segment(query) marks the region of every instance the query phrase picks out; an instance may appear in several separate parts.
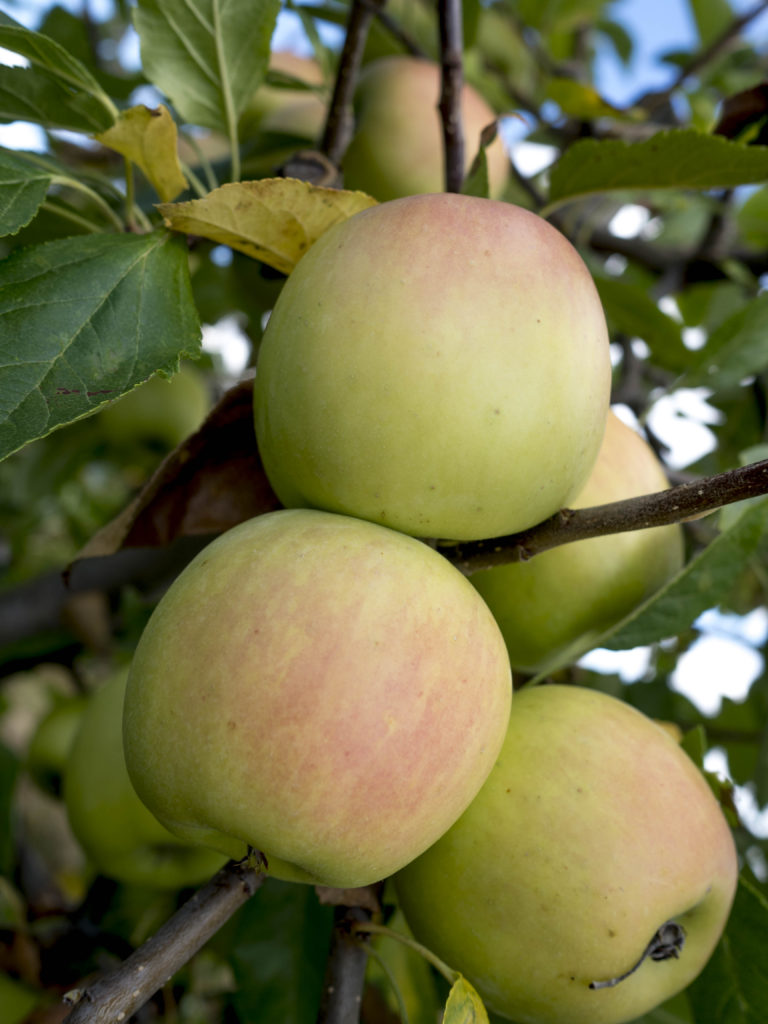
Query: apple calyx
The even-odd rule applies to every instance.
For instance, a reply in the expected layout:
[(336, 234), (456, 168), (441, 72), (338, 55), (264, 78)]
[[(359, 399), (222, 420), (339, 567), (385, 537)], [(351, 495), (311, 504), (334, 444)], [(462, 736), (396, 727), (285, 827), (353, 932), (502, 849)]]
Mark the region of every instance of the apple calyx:
[(666, 921), (657, 931), (635, 965), (623, 974), (617, 977), (607, 980), (590, 982), (589, 988), (595, 990), (614, 987), (635, 973), (647, 958), (656, 961), (661, 961), (673, 958), (678, 959), (685, 942), (685, 929), (675, 921)]

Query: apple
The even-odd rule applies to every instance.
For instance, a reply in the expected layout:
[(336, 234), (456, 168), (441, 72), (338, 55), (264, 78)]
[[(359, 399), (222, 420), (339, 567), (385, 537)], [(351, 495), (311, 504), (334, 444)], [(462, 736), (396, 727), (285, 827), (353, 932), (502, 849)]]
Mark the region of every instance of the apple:
[[(657, 590), (684, 565), (683, 527), (676, 525), (613, 534), (559, 546), (534, 557), (528, 562), (510, 563), (472, 574), (471, 580), (493, 612), (503, 632), (513, 667), (530, 672), (540, 671), (577, 645), (581, 654), (591, 645), (590, 641), (623, 618)], [(666, 489), (669, 484), (661, 463), (645, 440), (610, 411), (601, 449), (589, 479), (571, 505), (576, 508), (600, 505)]]
[(56, 795), (61, 791), (62, 775), (84, 710), (87, 705), (87, 698), (83, 696), (63, 698), (57, 701), (39, 723), (30, 742), (27, 752), (26, 767), (32, 777), (41, 788)]
[(244, 125), (241, 134), (245, 136), (254, 131), (278, 133), (314, 140), (318, 139), (323, 129), (327, 111), (327, 104), (322, 94), (316, 90), (324, 85), (323, 73), (317, 60), (287, 51), (273, 51), (270, 56), (269, 69), (298, 80), (313, 88), (307, 89), (268, 85), (262, 85), (256, 92), (252, 102), (244, 117)]
[[(376, 59), (363, 68), (356, 94), (356, 127), (342, 162), (345, 188), (363, 191), (383, 201), (421, 193), (441, 192), (445, 188), (443, 131), (438, 105), (441, 86), (440, 65), (426, 59), (402, 55)], [(464, 135), (464, 165), (467, 172), (480, 148), (480, 135), (483, 128), (496, 121), (497, 115), (477, 90), (465, 82), (461, 95), (461, 112)], [(509, 159), (501, 138), (497, 137), (486, 151), (491, 196), (498, 199), (504, 191), (509, 175)]]
[(313, 507), (357, 516), (418, 536), (469, 541), (519, 531), (548, 517), (577, 494), (592, 468), (605, 430), (611, 376), (607, 330), (600, 301), (588, 270), (572, 245), (542, 218), (510, 204), (453, 194), (412, 196), (372, 207), (329, 229), (300, 260), (279, 294), (262, 341), (254, 390), (257, 439), (267, 476), (284, 506)]
[(270, 874), (279, 878), (347, 888), (369, 884), (392, 874), (437, 839), (465, 809), (489, 773), (503, 740), (511, 695), (511, 675), (504, 642), (487, 607), (459, 570), (421, 541), (361, 520), (313, 510), (278, 510), (238, 525), (207, 545), (177, 578), (152, 614), (135, 652), (125, 701), (124, 738), (128, 770), (141, 799), (170, 830), (239, 858), (252, 846), (265, 854)]
[(522, 1024), (619, 1024), (641, 1016), (688, 985), (701, 971), (717, 943), (727, 919), (737, 883), (738, 858), (728, 825), (706, 780), (675, 740), (640, 712), (614, 697), (575, 686), (546, 685), (524, 688), (514, 696), (506, 741), (492, 773), (470, 807), (447, 833), (396, 877), (396, 889), (406, 918), (416, 938), (471, 981), (493, 1010)]
[(170, 448), (174, 448), (200, 427), (211, 406), (211, 397), (204, 374), (192, 364), (182, 364), (179, 371), (170, 379), (156, 375), (105, 407), (100, 414), (102, 428), (107, 438), (115, 444), (134, 443), (138, 441), (158, 441)]
[(64, 798), (72, 830), (90, 859), (101, 873), (120, 882), (160, 888), (175, 888), (198, 884), (206, 880), (222, 866), (226, 858), (204, 847), (192, 845), (166, 830), (140, 801), (131, 784), (126, 768), (122, 743), (122, 709), (128, 673), (127, 668), (105, 682), (91, 697), (82, 715), (64, 772)]

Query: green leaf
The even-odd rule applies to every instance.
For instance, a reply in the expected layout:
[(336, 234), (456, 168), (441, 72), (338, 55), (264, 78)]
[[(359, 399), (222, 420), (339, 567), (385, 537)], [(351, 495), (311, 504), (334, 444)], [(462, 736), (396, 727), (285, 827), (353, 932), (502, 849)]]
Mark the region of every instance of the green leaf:
[(612, 328), (632, 337), (638, 337), (646, 341), (658, 365), (679, 372), (688, 364), (690, 353), (683, 344), (680, 325), (660, 310), (645, 288), (627, 281), (598, 277), (595, 281), (609, 324)]
[(691, 11), (698, 33), (701, 47), (705, 47), (721, 36), (724, 31), (729, 28), (735, 17), (734, 12), (728, 0), (688, 0)]
[(686, 630), (704, 610), (718, 605), (738, 578), (768, 530), (768, 498), (763, 498), (745, 508), (743, 515), (717, 537), (680, 572), (657, 593), (592, 645), (612, 649), (626, 649), (655, 642)]
[(463, 976), (459, 975), (451, 988), (445, 1008), (443, 1019), (443, 1024), (488, 1024), (488, 1015), (480, 996), (474, 988)]
[(102, 102), (86, 92), (71, 89), (54, 75), (42, 69), (28, 69), (16, 67), (0, 67), (0, 121), (9, 122), (23, 120), (41, 124), (53, 128), (61, 128), (87, 133), (107, 129), (114, 119)]
[(229, 134), (229, 128), (235, 126), (257, 86), (263, 81), (267, 66), (270, 42), (281, 0), (139, 0), (135, 13), (135, 24), (140, 38), (143, 69), (147, 77), (166, 94), (186, 121)]
[(736, 221), (743, 236), (748, 245), (763, 249), (768, 247), (768, 186), (763, 186), (748, 197), (738, 210), (736, 216)]
[(726, 320), (711, 334), (705, 345), (691, 362), (688, 370), (678, 383), (682, 387), (706, 386), (716, 392), (736, 387), (746, 376), (764, 371), (768, 354), (768, 293), (763, 293)]
[(239, 913), (233, 939), (231, 959), (235, 974), (236, 990), (232, 997), (238, 1020), (273, 1022), (284, 1024), (314, 1024), (317, 1015), (333, 920), (332, 908), (319, 905), (313, 887), (268, 878), (256, 895)]
[(687, 990), (695, 1020), (715, 1024), (764, 1024), (766, 1007), (768, 1003), (768, 961), (764, 955), (765, 937), (768, 932), (768, 898), (754, 885), (742, 876), (739, 884), (730, 917), (724, 935), (705, 969)]
[(14, 234), (33, 219), (45, 197), (53, 175), (39, 166), (35, 166), (6, 151), (0, 151), (0, 235), (9, 235)]
[(185, 245), (163, 230), (145, 235), (97, 235), (65, 239), (13, 252), (0, 266), (0, 458), (63, 425), (87, 415), (108, 400), (121, 395), (158, 370), (169, 373), (177, 368), (180, 355), (194, 356), (199, 350), (199, 325), (192, 298)]
[(690, 188), (707, 189), (765, 181), (768, 177), (768, 146), (746, 146), (719, 136), (708, 135), (691, 129), (662, 131), (642, 143), (629, 143), (617, 140), (584, 139), (576, 142), (565, 152), (552, 170), (550, 181), (550, 208), (577, 197), (620, 189)]
[(11, 825), (11, 811), (12, 799), (19, 767), (17, 759), (4, 745), (0, 744), (0, 874), (7, 875), (11, 874), (15, 853), (13, 839), (13, 831)]
[(640, 108), (634, 116), (632, 111), (623, 111), (611, 104), (602, 97), (594, 86), (560, 75), (556, 75), (549, 78), (546, 84), (546, 97), (556, 103), (564, 115), (585, 120), (601, 117), (623, 118), (630, 117), (639, 121), (645, 116)]
[[(91, 116), (100, 121), (102, 131), (114, 120), (117, 111), (96, 80), (82, 63), (57, 42), (41, 33), (25, 28), (6, 14), (0, 12), (0, 45), (27, 58), (36, 72), (32, 73), (21, 68), (5, 68), (0, 95), (4, 95), (12, 77), (19, 82), (24, 81), (27, 88), (38, 93), (37, 103), (43, 92), (48, 98), (48, 86), (53, 82), (73, 100), (77, 100), (80, 93), (84, 94), (96, 103), (91, 105), (80, 96), (81, 105), (91, 110)], [(19, 72), (11, 77), (8, 72)], [(101, 106), (100, 115), (95, 112)]]

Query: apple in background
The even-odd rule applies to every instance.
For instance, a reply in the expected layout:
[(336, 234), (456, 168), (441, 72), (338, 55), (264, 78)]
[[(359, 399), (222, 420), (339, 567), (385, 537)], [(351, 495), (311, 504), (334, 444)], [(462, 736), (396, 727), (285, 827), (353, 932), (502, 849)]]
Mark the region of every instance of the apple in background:
[(104, 408), (99, 415), (104, 434), (114, 444), (134, 443), (138, 441), (157, 441), (170, 448), (174, 448), (200, 427), (211, 407), (211, 396), (205, 376), (195, 365), (182, 364), (179, 371), (170, 379), (156, 375)]
[(39, 787), (57, 796), (61, 791), (62, 776), (84, 710), (87, 705), (87, 698), (83, 696), (59, 699), (39, 723), (28, 747), (26, 759), (26, 768)]
[[(706, 780), (676, 742), (652, 721), (622, 701), (582, 687), (542, 686), (525, 688), (515, 695), (505, 745), (484, 787), (458, 822), (426, 852), (397, 875), (396, 887), (404, 914), (416, 938), (471, 981), (493, 1010), (521, 1024), (616, 1024), (636, 1019), (687, 986), (705, 966), (725, 926), (736, 887), (739, 864), (730, 830)], [(654, 940), (657, 958), (642, 955)]]
[(101, 873), (120, 882), (159, 888), (175, 888), (203, 883), (224, 864), (225, 857), (204, 847), (191, 845), (165, 829), (141, 802), (133, 789), (126, 769), (122, 741), (122, 710), (128, 669), (107, 680), (90, 698), (72, 745), (64, 776), (64, 797), (72, 830), (88, 856)]
[(504, 642), (488, 609), (465, 578), (444, 558), (418, 540), (361, 520), (310, 510), (280, 510), (243, 523), (214, 540), (183, 571), (156, 607), (135, 651), (125, 702), (124, 733), (127, 766), (140, 797), (173, 832), (241, 858), (249, 845), (265, 853), (272, 876), (340, 887), (364, 886), (392, 874), (437, 839), (466, 808), (492, 767), (504, 736), (511, 694), (511, 676)]
[[(245, 113), (241, 134), (245, 138), (254, 131), (284, 134), (314, 140), (318, 140), (324, 126), (327, 110), (326, 98), (316, 90), (267, 85), (262, 85), (256, 92), (249, 108)], [(273, 51), (270, 56), (269, 69), (298, 80), (309, 86), (322, 87), (324, 83), (323, 73), (317, 61), (313, 58), (301, 56), (287, 51)]]
[[(541, 671), (581, 639), (579, 654), (589, 647), (589, 635), (597, 637), (648, 598), (682, 567), (684, 560), (683, 527), (675, 525), (609, 535), (563, 545), (536, 556), (526, 563), (510, 563), (472, 574), (471, 580), (491, 609), (504, 634), (513, 667), (530, 672)], [(645, 440), (610, 411), (603, 441), (593, 472), (570, 507), (586, 508), (663, 490), (669, 486), (663, 466)]]
[(542, 218), (510, 204), (450, 193), (403, 198), (367, 209), (327, 231), (300, 260), (279, 295), (262, 340), (254, 393), (257, 440), (270, 483), (284, 505), (313, 507), (354, 515), (418, 536), (460, 540), (488, 538), (521, 530), (547, 518), (577, 494), (593, 467), (605, 428), (610, 386), (609, 346), (603, 311), (590, 274), (572, 245)]
[[(373, 61), (363, 68), (356, 95), (356, 128), (342, 162), (345, 188), (363, 191), (383, 201), (421, 193), (441, 192), (445, 189), (443, 132), (438, 106), (441, 74), (439, 65), (426, 59), (408, 56), (390, 56)], [(465, 154), (465, 173), (479, 151), (481, 130), (496, 120), (497, 115), (482, 96), (470, 84), (464, 84), (461, 99)], [(486, 150), (491, 197), (499, 198), (504, 191), (509, 175), (509, 157), (499, 136)]]

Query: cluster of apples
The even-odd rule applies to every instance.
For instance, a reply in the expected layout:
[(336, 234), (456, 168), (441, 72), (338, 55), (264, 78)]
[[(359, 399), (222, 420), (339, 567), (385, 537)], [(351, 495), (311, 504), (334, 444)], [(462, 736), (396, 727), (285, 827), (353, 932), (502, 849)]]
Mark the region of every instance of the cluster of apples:
[[(130, 666), (66, 716), (43, 723), (38, 747), (55, 747), (72, 828), (97, 869), (128, 884), (179, 886), (200, 883), (229, 858), (261, 850), (272, 876), (348, 889), (390, 878), (414, 935), (473, 983), (493, 1010), (522, 1024), (614, 1024), (635, 1018), (686, 986), (702, 969), (722, 932), (733, 897), (738, 865), (730, 830), (703, 776), (668, 732), (622, 702), (584, 688), (548, 685), (512, 692), (512, 671), (539, 672), (587, 644), (659, 588), (683, 563), (679, 526), (601, 537), (464, 577), (430, 542), (485, 540), (527, 529), (564, 507), (597, 505), (666, 487), (664, 470), (645, 441), (609, 411), (611, 373), (606, 325), (592, 278), (574, 247), (545, 220), (505, 202), (443, 194), (437, 65), (402, 56), (370, 63), (358, 92), (357, 128), (343, 165), (348, 187), (364, 189), (382, 202), (328, 231), (305, 255), (282, 289), (260, 348), (255, 390), (256, 437), (267, 474), (285, 509), (243, 523), (206, 547), (169, 588), (149, 621)], [(251, 117), (261, 132), (318, 135), (326, 107), (318, 92), (260, 89)], [(467, 85), (461, 98), (469, 163), (494, 113)], [(487, 148), (491, 195), (502, 193), (509, 165), (499, 141)], [(319, 88), (322, 76), (311, 62), (277, 58), (273, 66)], [(187, 401), (197, 423), (199, 401)]]
[(666, 486), (663, 471), (644, 441), (609, 412), (611, 372), (606, 324), (590, 274), (572, 245), (542, 218), (504, 202), (455, 195), (425, 194), (383, 202), (328, 230), (302, 259), (280, 292), (260, 349), (255, 388), (256, 435), (266, 472), (285, 509), (242, 523), (207, 546), (174, 582), (153, 613), (135, 653), (124, 700), (123, 737), (128, 771), (140, 798), (172, 835), (237, 859), (255, 847), (278, 878), (348, 888), (392, 877), (414, 934), (473, 982), (493, 1009), (519, 1022), (613, 1024), (635, 1018), (687, 985), (705, 964), (725, 924), (737, 879), (737, 859), (729, 828), (707, 783), (674, 739), (652, 721), (616, 699), (576, 687), (540, 686), (512, 695), (512, 667), (535, 669), (588, 631), (604, 629), (664, 582), (682, 563), (679, 527), (583, 542), (467, 579), (427, 541), (489, 539), (531, 527), (568, 504), (595, 504)]

